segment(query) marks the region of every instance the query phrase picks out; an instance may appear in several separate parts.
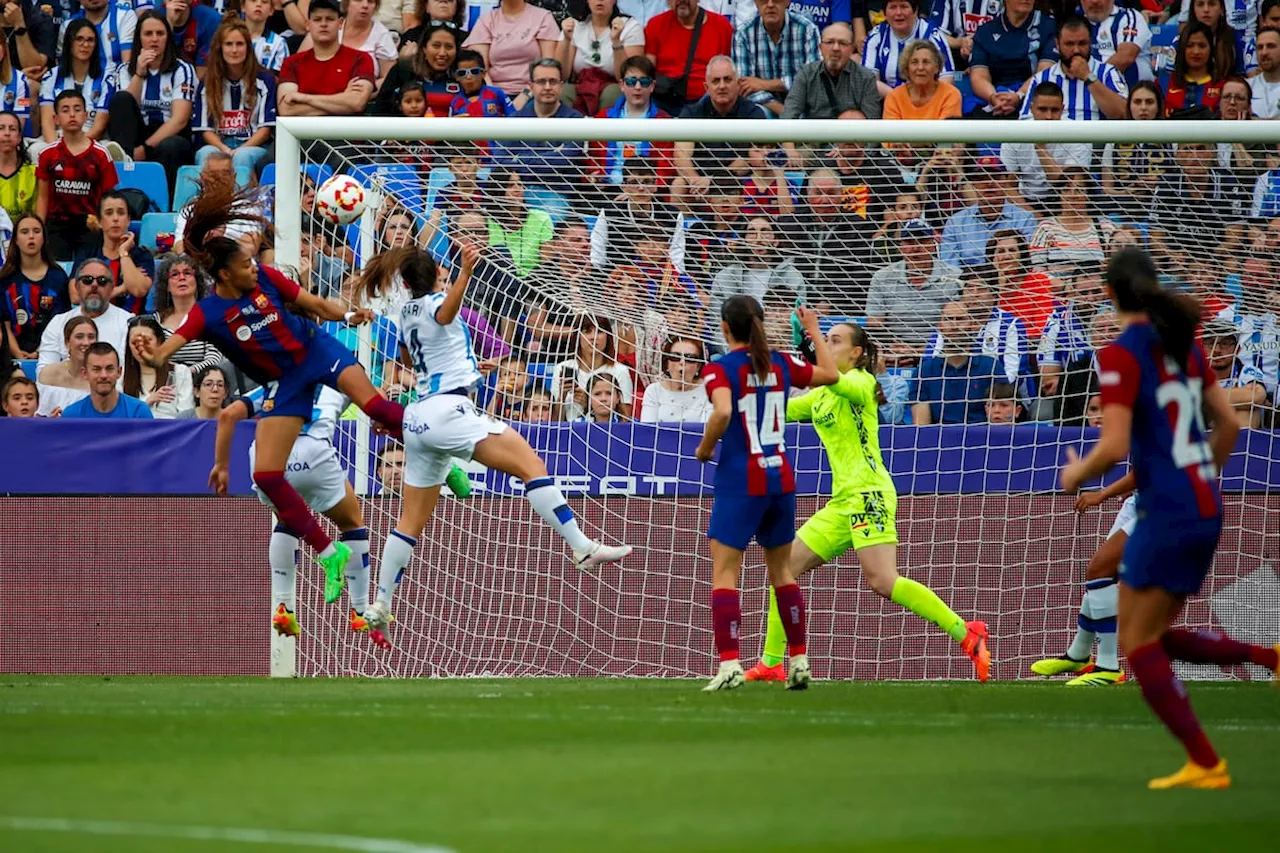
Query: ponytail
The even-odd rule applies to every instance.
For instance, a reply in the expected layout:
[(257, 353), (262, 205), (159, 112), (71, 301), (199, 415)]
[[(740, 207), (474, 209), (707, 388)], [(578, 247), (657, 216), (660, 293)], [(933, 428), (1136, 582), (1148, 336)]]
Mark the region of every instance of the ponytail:
[(764, 381), (772, 371), (772, 355), (765, 332), (763, 310), (759, 302), (751, 296), (739, 295), (730, 298), (722, 304), (721, 317), (733, 339), (738, 342), (746, 344), (754, 372), (759, 380)]
[(1201, 318), (1201, 307), (1199, 302), (1191, 297), (1166, 291), (1160, 287), (1157, 270), (1154, 263), (1146, 252), (1136, 247), (1126, 247), (1112, 256), (1107, 265), (1106, 278), (1119, 311), (1146, 313), (1158, 335), (1165, 353), (1174, 359), (1185, 374), (1196, 330)]
[(248, 187), (237, 190), (233, 176), (218, 175), (203, 177), (198, 183), (197, 193), (192, 201), (183, 238), (184, 248), (216, 282), (219, 272), (228, 267), (233, 257), (242, 252), (238, 241), (225, 236), (226, 229), (233, 224), (246, 224), (261, 230), (268, 238), (274, 232), (270, 220), (252, 211), (258, 210), (256, 191)]
[[(863, 353), (855, 363), (854, 368), (864, 370), (875, 377), (880, 358), (878, 345), (871, 338), (862, 326), (850, 323), (842, 323), (850, 330), (853, 345), (863, 348)], [(877, 378), (875, 384), (875, 398), (878, 405), (885, 405), (887, 399)]]
[(427, 251), (412, 246), (383, 251), (371, 258), (362, 272), (357, 292), (363, 293), (365, 305), (380, 297), (389, 289), (397, 274), (401, 276), (405, 287), (409, 290), (413, 298), (419, 298), (437, 290), (438, 268), (434, 259)]

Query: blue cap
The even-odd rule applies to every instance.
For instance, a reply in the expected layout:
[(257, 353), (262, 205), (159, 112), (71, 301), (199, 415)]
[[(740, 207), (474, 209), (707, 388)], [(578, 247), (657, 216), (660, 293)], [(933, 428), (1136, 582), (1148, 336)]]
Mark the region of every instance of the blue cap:
[(900, 234), (900, 240), (932, 240), (935, 236), (935, 231), (924, 220), (916, 218), (906, 221), (902, 226)]

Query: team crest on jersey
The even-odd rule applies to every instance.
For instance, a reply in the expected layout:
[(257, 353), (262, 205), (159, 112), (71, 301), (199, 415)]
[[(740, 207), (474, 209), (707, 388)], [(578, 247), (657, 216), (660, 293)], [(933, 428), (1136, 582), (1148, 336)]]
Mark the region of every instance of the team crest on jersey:
[(485, 111), (487, 115), (492, 116), (497, 116), (498, 112), (497, 105), (493, 103), (489, 103), (485, 105)]
[(253, 299), (254, 304), (260, 309), (266, 309), (269, 305), (269, 301), (265, 294), (259, 293)]
[(15, 102), (16, 97), (16, 93), (11, 90), (6, 90), (4, 97), (5, 103), (11, 107)]
[(446, 84), (445, 91), (450, 94), (457, 94), (461, 92), (461, 85), (455, 82), (451, 82)]
[(271, 412), (274, 407), (274, 401), (270, 399), (265, 399), (262, 404), (262, 410), (265, 412)]

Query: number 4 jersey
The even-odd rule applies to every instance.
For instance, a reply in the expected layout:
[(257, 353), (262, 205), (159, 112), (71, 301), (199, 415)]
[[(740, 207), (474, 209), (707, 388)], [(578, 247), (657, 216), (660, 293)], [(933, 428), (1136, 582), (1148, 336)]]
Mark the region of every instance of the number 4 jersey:
[(734, 349), (709, 364), (703, 371), (709, 396), (718, 388), (727, 388), (731, 391), (734, 416), (723, 436), (714, 484), (717, 492), (731, 492), (753, 496), (794, 493), (794, 469), (787, 455), (784, 439), (787, 401), (791, 387), (808, 387), (812, 377), (812, 366), (794, 357), (771, 351), (771, 371), (762, 383), (756, 374), (747, 349)]
[(1114, 404), (1132, 409), (1131, 456), (1137, 483), (1139, 516), (1163, 520), (1211, 518), (1221, 515), (1221, 502), (1203, 412), (1204, 383), (1216, 381), (1200, 344), (1193, 344), (1184, 372), (1173, 358), (1166, 355), (1155, 328), (1148, 322), (1131, 323), (1114, 342), (1099, 352), (1098, 363), (1102, 406)]

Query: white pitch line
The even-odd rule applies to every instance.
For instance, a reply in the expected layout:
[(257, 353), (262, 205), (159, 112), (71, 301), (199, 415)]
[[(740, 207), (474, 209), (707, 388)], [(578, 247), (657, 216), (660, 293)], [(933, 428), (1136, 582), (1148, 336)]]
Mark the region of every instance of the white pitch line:
[(122, 822), (0, 816), (0, 827), (14, 830), (106, 836), (146, 837), (306, 847), (354, 851), (361, 853), (455, 853), (447, 848), (392, 839), (383, 839), (354, 836), (293, 832), (247, 828), (185, 826)]

